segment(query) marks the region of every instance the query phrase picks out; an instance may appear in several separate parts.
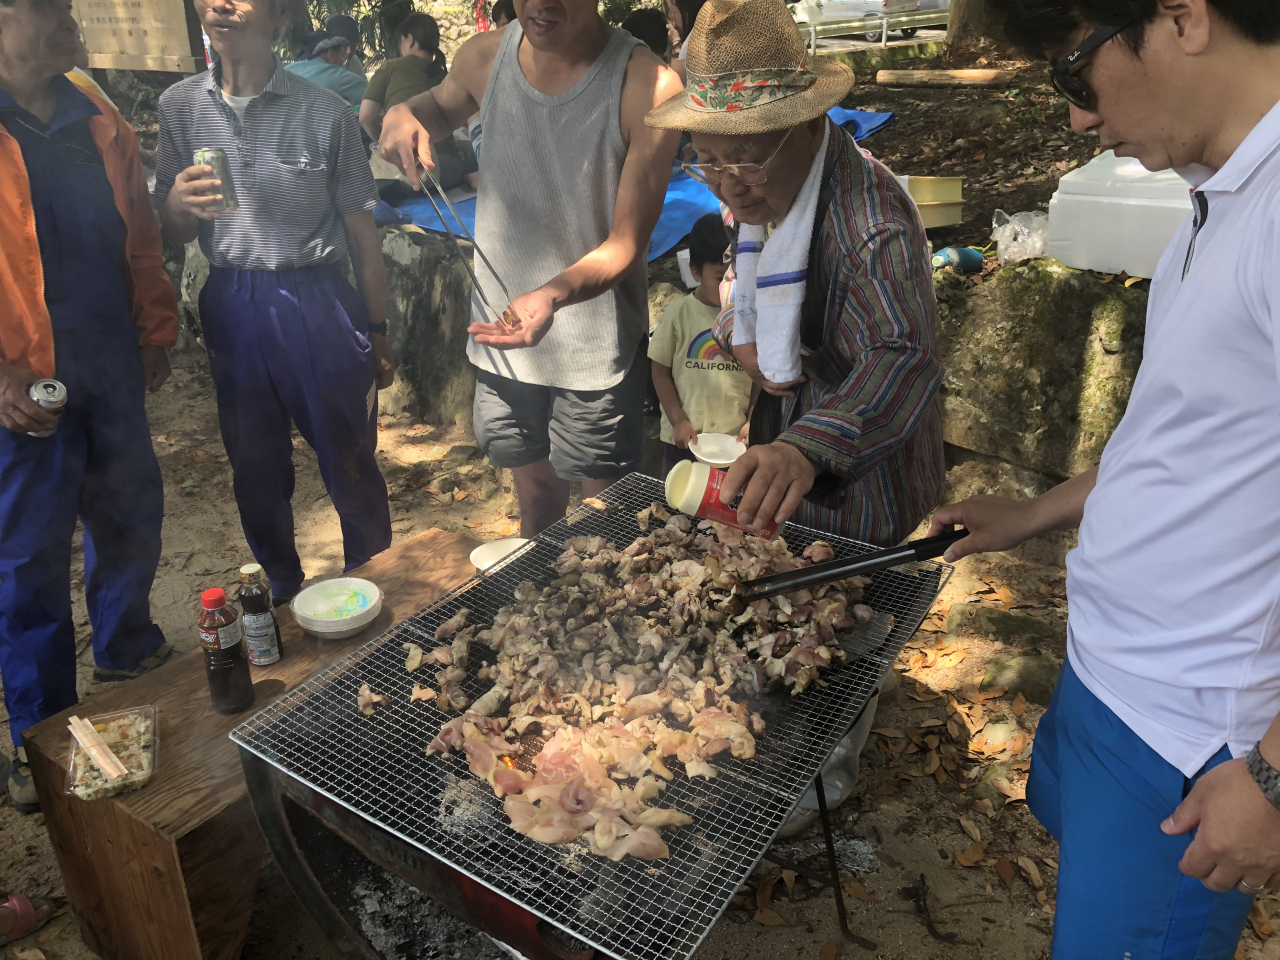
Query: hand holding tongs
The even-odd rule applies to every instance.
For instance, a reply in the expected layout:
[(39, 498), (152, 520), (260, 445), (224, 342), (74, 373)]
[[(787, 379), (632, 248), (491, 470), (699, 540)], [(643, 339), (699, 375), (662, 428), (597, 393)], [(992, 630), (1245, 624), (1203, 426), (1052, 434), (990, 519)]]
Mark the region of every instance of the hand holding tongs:
[(932, 537), (913, 540), (898, 546), (869, 553), (849, 559), (826, 561), (791, 571), (775, 574), (744, 582), (737, 587), (737, 594), (748, 602), (799, 589), (828, 583), (913, 561), (927, 560), (942, 555), (950, 545), (969, 535), (969, 531), (963, 528)]
[(511, 310), (511, 296), (507, 287), (495, 268), (449, 200), (433, 170), (419, 162), (418, 169), (426, 173), (436, 191), (456, 220), (471, 243), (476, 254), (482, 260), (501, 289), (507, 301), (506, 307), (501, 311), (497, 310), (488, 299), (468, 259), (461, 249), (458, 240), (429, 190), (423, 189), (454, 245), (466, 269), (481, 300), (494, 316), (500, 325), (510, 325), (511, 321), (505, 319), (508, 312), (518, 325), (519, 321)]

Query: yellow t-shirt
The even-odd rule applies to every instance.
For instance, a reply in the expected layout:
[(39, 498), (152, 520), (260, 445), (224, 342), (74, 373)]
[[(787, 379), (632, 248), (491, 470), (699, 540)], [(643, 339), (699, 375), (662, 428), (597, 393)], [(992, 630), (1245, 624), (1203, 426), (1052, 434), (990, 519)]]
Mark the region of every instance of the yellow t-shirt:
[[(719, 309), (704, 304), (691, 294), (669, 304), (653, 332), (648, 352), (650, 359), (670, 368), (679, 399), (696, 433), (721, 433), (736, 435), (746, 421), (752, 385), (749, 377), (735, 360), (718, 345), (711, 334)], [(673, 444), (673, 429), (664, 410), (661, 425), (661, 440)]]

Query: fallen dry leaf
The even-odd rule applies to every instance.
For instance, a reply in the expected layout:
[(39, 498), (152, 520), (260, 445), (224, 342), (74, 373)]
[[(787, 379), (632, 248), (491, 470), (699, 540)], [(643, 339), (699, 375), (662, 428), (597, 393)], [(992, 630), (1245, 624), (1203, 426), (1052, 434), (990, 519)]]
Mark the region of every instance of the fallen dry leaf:
[(368, 684), (362, 684), (357, 695), (357, 705), (359, 712), (367, 716), (373, 716), (377, 705), (388, 702), (389, 698), (385, 695), (373, 692)]
[(879, 734), (889, 738), (900, 739), (906, 736), (901, 730), (894, 728), (873, 728), (871, 732)]
[(1026, 801), (1026, 782), (1024, 781), (1018, 784), (1010, 784), (1002, 779), (996, 779), (991, 781), (996, 788), (1011, 801)]
[(46, 955), (39, 948), (33, 947), (14, 946), (13, 951), (14, 960), (46, 960)]
[(421, 665), (424, 659), (424, 652), (420, 646), (414, 643), (408, 642), (402, 644), (402, 648), (407, 651), (407, 655), (405, 664), (405, 668), (408, 672), (412, 672), (418, 669)]
[(786, 921), (777, 913), (771, 909), (758, 910), (754, 917), (755, 921), (764, 925), (777, 926), (787, 925)]
[(964, 660), (967, 655), (965, 651), (959, 650), (940, 656), (934, 666), (938, 669), (949, 669), (954, 667)]
[(468, 491), (459, 488), (454, 490), (452, 494), (452, 499), (455, 503), (468, 498)]
[(1248, 914), (1248, 920), (1257, 936), (1264, 941), (1272, 935), (1274, 931), (1267, 909), (1261, 900), (1255, 899)]
[(784, 870), (780, 873), (787, 888), (788, 894), (791, 895), (794, 891), (794, 887), (795, 881), (798, 875), (795, 871), (788, 870)]
[(943, 726), (943, 721), (935, 718), (922, 720), (919, 726), (922, 730), (923, 729)]
[(1035, 863), (1030, 859), (1024, 856), (1019, 856), (1017, 859), (1018, 864), (1033, 886), (1038, 889), (1043, 887), (1043, 882), (1039, 871)]
[(436, 691), (428, 687), (422, 687), (415, 683), (411, 693), (411, 702), (416, 701), (429, 701), (436, 697)]
[(996, 812), (993, 805), (989, 799), (984, 798), (974, 802), (972, 805), (973, 810), (986, 816), (990, 821), (996, 818)]
[(57, 927), (49, 927), (35, 938), (42, 943), (46, 943), (50, 941), (60, 933), (67, 929), (64, 924)]
[(1001, 881), (1005, 884), (1007, 888), (1011, 888), (1016, 877), (1016, 873), (1012, 864), (1006, 857), (1002, 857), (997, 860), (994, 868)]
[(480, 522), (466, 522), (462, 525), (469, 529), (477, 529), (484, 525)]
[(938, 699), (941, 695), (925, 686), (918, 681), (914, 685), (914, 689), (907, 691), (908, 695), (917, 700), (923, 702), (928, 702)]
[(923, 770), (924, 775), (931, 775), (940, 767), (940, 758), (935, 751), (930, 750), (927, 755)]
[(756, 892), (756, 903), (758, 910), (764, 911), (769, 909), (771, 901), (773, 887), (777, 878), (771, 878), (761, 883)]
[(836, 960), (837, 954), (837, 943), (829, 941), (822, 945), (819, 956), (819, 960)]
[(1042, 889), (1037, 891), (1036, 896), (1037, 901), (1042, 905), (1047, 902), (1047, 893)]
[(1057, 872), (1059, 868), (1056, 860), (1052, 858), (1043, 858), (1043, 862), (1052, 869)]
[(861, 882), (853, 877), (844, 877), (841, 881), (841, 887), (844, 893), (847, 895), (865, 902), (872, 902), (872, 899)]
[(896, 780), (889, 777), (882, 777), (881, 781), (876, 790), (876, 794), (880, 796), (888, 796), (894, 794), (897, 788)]
[(1006, 692), (1007, 687), (1003, 686), (994, 687), (982, 692), (977, 681), (969, 681), (962, 686), (962, 694), (966, 699), (975, 704), (982, 704), (991, 699), (997, 699)]
[(1012, 606), (1015, 601), (1013, 594), (1006, 586), (1000, 586), (995, 588), (993, 597), (992, 598), (1007, 608)]
[(971, 821), (963, 817), (958, 819), (961, 827), (964, 831), (973, 841), (977, 842), (982, 839), (981, 834), (977, 826)]
[(520, 525), (516, 523), (508, 523), (499, 528), (498, 533), (503, 537), (512, 537), (518, 535), (520, 532)]
[(1026, 699), (1023, 693), (1019, 692), (1016, 696), (1012, 704), (1012, 712), (1016, 718), (1023, 716), (1026, 708)]
[(957, 866), (966, 868), (976, 866), (983, 858), (989, 841), (981, 840), (975, 842), (963, 850), (954, 850)]

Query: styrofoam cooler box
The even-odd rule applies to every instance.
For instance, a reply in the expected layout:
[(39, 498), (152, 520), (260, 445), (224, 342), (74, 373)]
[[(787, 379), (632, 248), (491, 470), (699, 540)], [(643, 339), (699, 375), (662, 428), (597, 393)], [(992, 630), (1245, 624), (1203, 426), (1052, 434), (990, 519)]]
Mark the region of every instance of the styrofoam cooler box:
[(1049, 205), (1049, 256), (1075, 269), (1088, 269), (1106, 273), (1127, 272), (1130, 276), (1150, 278), (1173, 236), (1192, 211), (1189, 185), (1174, 171), (1150, 172), (1135, 159), (1119, 158), (1109, 150), (1062, 177)]

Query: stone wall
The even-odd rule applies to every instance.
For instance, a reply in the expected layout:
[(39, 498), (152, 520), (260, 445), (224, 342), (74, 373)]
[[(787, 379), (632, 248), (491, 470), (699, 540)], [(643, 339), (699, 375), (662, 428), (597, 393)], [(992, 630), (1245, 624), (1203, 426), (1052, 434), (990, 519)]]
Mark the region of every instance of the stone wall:
[(441, 2), (419, 3), (416, 8), (433, 16), (440, 27), (441, 39), (441, 47), (450, 63), (460, 45), (477, 32), (473, 8), (468, 4)]
[[(934, 274), (939, 304), (939, 340), (943, 366), (944, 439), (948, 446), (948, 501), (982, 493), (1028, 499), (1097, 464), (1106, 443), (1124, 413), (1142, 355), (1147, 293), (1042, 259), (1008, 265), (980, 286), (947, 270)], [(1052, 534), (1021, 549), (1024, 558), (1057, 563), (1074, 544), (1074, 534)]]

